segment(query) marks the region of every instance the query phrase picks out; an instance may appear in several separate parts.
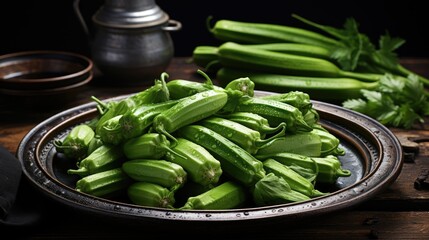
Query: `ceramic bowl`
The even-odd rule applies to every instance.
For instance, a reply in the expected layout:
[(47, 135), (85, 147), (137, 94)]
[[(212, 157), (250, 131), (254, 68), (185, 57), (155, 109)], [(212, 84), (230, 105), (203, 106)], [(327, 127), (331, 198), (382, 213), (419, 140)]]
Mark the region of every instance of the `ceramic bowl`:
[(64, 89), (68, 89), (80, 86), (86, 83), (92, 79), (92, 71), (93, 65), (92, 60), (82, 55), (70, 52), (54, 51), (26, 51), (22, 52), (13, 53), (0, 56), (0, 93), (12, 95), (47, 95), (45, 94), (60, 92)]

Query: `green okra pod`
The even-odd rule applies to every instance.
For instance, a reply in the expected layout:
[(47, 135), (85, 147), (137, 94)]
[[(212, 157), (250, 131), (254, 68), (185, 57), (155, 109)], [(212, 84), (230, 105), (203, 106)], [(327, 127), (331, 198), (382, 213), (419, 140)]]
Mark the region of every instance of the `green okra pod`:
[(128, 140), (123, 143), (122, 148), (125, 155), (128, 159), (160, 159), (165, 156), (166, 152), (171, 151), (171, 142), (167, 139), (165, 135), (157, 133), (146, 133), (142, 135)]
[(196, 183), (204, 186), (211, 187), (215, 186), (218, 182), (223, 172), (221, 166), (220, 161), (215, 158), (210, 152), (200, 145), (194, 142), (188, 140), (184, 138), (177, 138), (177, 144), (172, 148), (173, 152), (167, 152), (165, 156), (166, 159), (183, 167), (188, 174), (190, 179)]
[(187, 180), (187, 173), (182, 166), (172, 162), (164, 160), (154, 159), (136, 159), (132, 160), (126, 161), (122, 164), (123, 171), (131, 178), (136, 181), (149, 182), (157, 184), (167, 188), (172, 191), (176, 191), (184, 185)]
[(292, 134), (287, 134), (284, 136), (275, 138), (271, 141), (258, 149), (257, 155), (263, 155), (280, 153), (285, 152), (305, 155), (306, 156), (313, 156), (317, 157), (321, 155), (321, 149), (322, 143), (319, 135), (313, 132), (301, 132)]
[(109, 197), (114, 195), (127, 188), (132, 182), (130, 178), (123, 171), (120, 167), (92, 174), (84, 177), (80, 179), (76, 182), (76, 191), (83, 192), (94, 196), (103, 197)]
[(75, 159), (79, 161), (86, 157), (88, 154), (88, 149), (91, 142), (95, 135), (94, 129), (85, 124), (80, 124), (74, 127), (73, 127), (71, 131), (66, 136), (63, 141), (59, 140), (55, 140), (53, 143), (57, 151), (64, 154), (68, 158)]
[(235, 143), (250, 153), (255, 154), (259, 149), (272, 140), (285, 134), (286, 123), (280, 123), (283, 127), (279, 132), (266, 139), (262, 139), (260, 133), (257, 131), (249, 128), (245, 126), (231, 120), (219, 117), (213, 117), (213, 116), (203, 120), (198, 123), (214, 131)]
[(134, 182), (129, 186), (127, 190), (127, 194), (132, 203), (143, 206), (144, 206), (173, 209), (175, 202), (174, 191), (169, 190), (169, 189), (157, 184), (148, 182)]
[(236, 208), (242, 206), (246, 202), (247, 198), (247, 193), (245, 188), (239, 184), (233, 181), (227, 181), (197, 196), (189, 197), (186, 203), (178, 210), (216, 210), (231, 209)]
[(220, 161), (223, 171), (246, 186), (253, 186), (258, 181), (265, 176), (265, 171), (262, 162), (257, 159), (252, 155), (236, 144), (228, 139), (208, 128), (200, 125), (188, 125), (181, 128), (176, 132), (178, 136), (189, 140), (200, 145), (208, 150), (214, 157)]
[(121, 165), (121, 160), (124, 156), (123, 153), (119, 147), (111, 145), (102, 145), (81, 161), (77, 163), (78, 169), (69, 169), (66, 173), (72, 174), (76, 174), (82, 177), (90, 175), (96, 173), (112, 169), (117, 167)]
[(327, 193), (323, 193), (314, 188), (313, 183), (293, 170), (287, 166), (273, 159), (268, 159), (264, 161), (263, 160), (264, 168), (268, 173), (273, 173), (278, 176), (284, 179), (290, 185), (291, 189), (306, 195), (307, 196), (312, 198), (325, 195)]

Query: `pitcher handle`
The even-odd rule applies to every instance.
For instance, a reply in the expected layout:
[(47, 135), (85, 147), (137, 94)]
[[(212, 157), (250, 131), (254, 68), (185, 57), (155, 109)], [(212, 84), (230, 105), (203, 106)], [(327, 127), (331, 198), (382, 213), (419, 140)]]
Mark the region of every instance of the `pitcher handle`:
[(182, 27), (182, 26), (181, 22), (180, 22), (176, 20), (169, 19), (167, 25), (162, 27), (162, 30), (167, 31), (177, 31), (181, 29)]
[(73, 6), (75, 14), (76, 14), (80, 23), (81, 24), (84, 31), (87, 35), (88, 36), (90, 36), (90, 34), (86, 23), (81, 13), (79, 5), (80, 1), (81, 0), (74, 0)]

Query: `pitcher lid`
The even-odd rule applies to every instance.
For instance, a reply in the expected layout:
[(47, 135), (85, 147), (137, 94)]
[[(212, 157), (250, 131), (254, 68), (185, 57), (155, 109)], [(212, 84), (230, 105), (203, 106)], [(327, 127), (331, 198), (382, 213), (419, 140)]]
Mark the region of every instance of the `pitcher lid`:
[(169, 19), (169, 15), (162, 10), (158, 5), (156, 5), (154, 0), (106, 0), (105, 4), (94, 14), (93, 19), (94, 23), (107, 27), (122, 28), (139, 28), (155, 26), (166, 23)]

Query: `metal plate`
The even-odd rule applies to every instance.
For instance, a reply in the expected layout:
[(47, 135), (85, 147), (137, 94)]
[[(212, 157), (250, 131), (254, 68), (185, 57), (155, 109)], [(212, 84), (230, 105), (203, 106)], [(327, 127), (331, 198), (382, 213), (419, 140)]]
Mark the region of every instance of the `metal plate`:
[[(313, 101), (313, 106), (319, 113), (321, 118), (320, 123), (341, 140), (341, 145), (347, 151), (346, 155), (340, 157), (343, 167), (352, 171), (352, 176), (345, 178), (339, 178), (335, 186), (331, 189), (330, 194), (302, 202), (263, 207), (251, 207), (239, 209), (208, 211), (180, 211), (138, 206), (127, 202), (96, 197), (75, 191), (73, 187), (76, 178), (67, 174), (66, 170), (74, 166), (58, 157), (52, 140), (64, 137), (74, 126), (89, 120), (96, 116), (97, 112), (94, 103), (88, 103), (59, 113), (35, 126), (22, 140), (17, 151), (17, 157), (21, 161), (25, 175), (36, 187), (51, 198), (64, 204), (90, 213), (136, 223), (160, 223), (169, 224), (174, 223), (211, 224), (227, 222), (237, 224), (250, 222), (268, 222), (272, 223), (277, 220), (288, 221), (327, 213), (352, 207), (373, 197), (392, 183), (400, 173), (403, 162), (403, 153), (399, 142), (390, 130), (376, 121), (361, 114), (335, 105), (317, 101)], [(257, 96), (272, 94), (268, 92), (256, 91)], [(110, 99), (118, 100), (128, 95)]]

